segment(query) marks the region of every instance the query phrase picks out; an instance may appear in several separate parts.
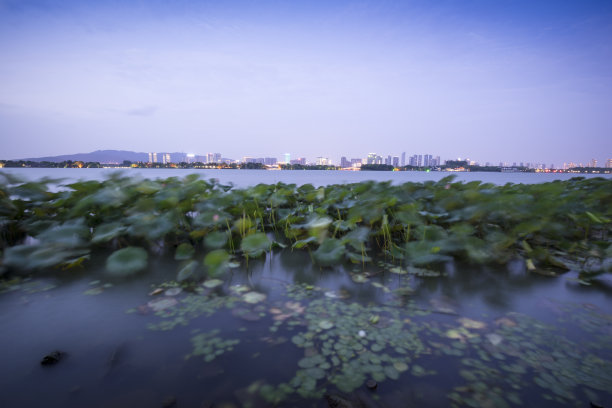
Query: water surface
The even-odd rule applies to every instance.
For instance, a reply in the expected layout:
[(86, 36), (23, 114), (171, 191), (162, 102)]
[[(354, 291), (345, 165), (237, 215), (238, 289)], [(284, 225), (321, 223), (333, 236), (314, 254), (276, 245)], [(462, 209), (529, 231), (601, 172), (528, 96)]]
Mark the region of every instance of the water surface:
[[(572, 273), (554, 278), (530, 275), (518, 264), (496, 269), (449, 263), (442, 278), (421, 278), (399, 273), (383, 260), (367, 267), (347, 265), (323, 269), (311, 264), (307, 253), (283, 250), (249, 262), (248, 267), (234, 269), (219, 286), (210, 289), (199, 283), (186, 290), (149, 295), (154, 288), (172, 289), (177, 264), (163, 256), (154, 259), (148, 273), (128, 280), (111, 279), (101, 270), (70, 271), (55, 277), (25, 282), (0, 295), (0, 346), (5, 352), (0, 373), (0, 406), (116, 407), (158, 406), (175, 401), (177, 406), (267, 407), (277, 401), (280, 406), (327, 407), (325, 395), (375, 407), (420, 406), (588, 406), (591, 400), (609, 407), (612, 403), (612, 287), (609, 279), (588, 287), (580, 286)], [(54, 350), (64, 351), (67, 356), (54, 366), (40, 366), (41, 357)], [(364, 383), (375, 378), (378, 388), (372, 392)]]
[(183, 177), (189, 174), (197, 174), (206, 179), (213, 178), (217, 179), (222, 183), (232, 183), (238, 187), (249, 187), (260, 183), (271, 184), (280, 182), (301, 185), (309, 183), (318, 186), (353, 183), (370, 180), (377, 181), (390, 181), (394, 184), (409, 182), (437, 181), (450, 175), (456, 175), (456, 181), (470, 182), (479, 181), (501, 185), (508, 183), (522, 183), (527, 184), (542, 183), (557, 180), (567, 180), (577, 176), (590, 178), (599, 176), (610, 178), (612, 175), (602, 175), (554, 173), (504, 173), (482, 172), (429, 172), (407, 171), (402, 172), (380, 171), (317, 171), (313, 170), (293, 171), (269, 170), (173, 169), (81, 169), (1, 168), (0, 172), (15, 174), (31, 180), (37, 180), (43, 177), (58, 178), (65, 178), (68, 182), (81, 179), (102, 181), (114, 172), (123, 171), (125, 175), (130, 176), (138, 175), (144, 178), (152, 178)]

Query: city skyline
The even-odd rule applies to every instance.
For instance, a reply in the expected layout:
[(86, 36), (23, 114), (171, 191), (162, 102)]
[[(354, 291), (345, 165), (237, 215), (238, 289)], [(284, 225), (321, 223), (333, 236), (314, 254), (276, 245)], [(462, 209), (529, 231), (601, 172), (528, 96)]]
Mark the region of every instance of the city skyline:
[[(293, 156), (290, 152), (278, 156), (266, 155), (260, 157), (252, 155), (244, 155), (238, 158), (225, 157), (219, 152), (212, 153), (158, 152), (137, 152), (117, 150), (101, 150), (87, 153), (65, 154), (54, 156), (49, 156), (13, 159), (7, 160), (62, 161), (69, 160), (96, 161), (102, 164), (118, 164), (124, 160), (142, 162), (167, 164), (184, 162), (189, 163), (202, 163), (206, 164), (215, 163), (259, 163), (269, 166), (274, 166), (278, 164), (331, 165), (343, 167), (354, 167), (363, 164), (382, 164), (397, 167), (411, 166), (418, 167), (441, 167), (448, 161), (465, 161), (470, 165), (489, 167), (524, 167), (534, 169), (567, 169), (577, 167), (589, 167), (612, 168), (612, 158), (600, 161), (593, 159), (587, 162), (565, 162), (559, 165), (545, 161), (528, 162), (524, 161), (503, 161), (499, 162), (483, 161), (477, 161), (467, 157), (460, 157), (442, 158), (438, 155), (428, 154), (410, 154), (406, 152), (396, 155), (392, 154), (382, 155), (373, 152), (357, 157), (341, 156), (338, 161), (331, 159), (329, 155), (320, 155), (313, 159), (299, 155)], [(97, 155), (108, 155), (109, 153), (116, 157), (120, 155), (129, 155), (129, 158), (109, 160), (96, 158), (89, 160), (82, 156)], [(142, 159), (133, 159), (133, 155), (141, 155)], [(0, 161), (8, 159), (0, 157)]]
[(612, 37), (612, 3), (593, 1), (475, 1), (459, 2), (383, 1), (293, 2), (287, 3), (234, 1), (205, 3), (187, 0), (176, 3), (119, 1), (89, 2), (77, 0), (27, 0), (0, 2), (0, 51), (4, 58), (0, 73), (0, 147), (3, 158), (10, 159), (112, 148), (165, 152), (177, 146), (187, 152), (223, 151), (229, 157), (282, 155), (287, 152), (308, 157), (330, 156), (337, 164), (341, 156), (358, 157), (374, 148), (382, 155), (434, 151), (443, 158), (468, 157), (479, 162), (545, 162), (560, 166), (565, 162), (605, 162), (612, 153), (612, 73), (612, 50), (607, 39)]

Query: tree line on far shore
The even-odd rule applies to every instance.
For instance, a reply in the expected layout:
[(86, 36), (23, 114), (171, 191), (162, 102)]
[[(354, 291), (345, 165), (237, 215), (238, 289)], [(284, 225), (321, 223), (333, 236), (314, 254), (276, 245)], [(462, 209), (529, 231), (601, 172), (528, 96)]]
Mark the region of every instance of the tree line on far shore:
[[(168, 168), (191, 169), (256, 169), (264, 170), (268, 167), (261, 163), (204, 163), (200, 162), (188, 163), (184, 162), (176, 163), (157, 163), (124, 161), (120, 164), (102, 164), (98, 162), (89, 162), (68, 160), (59, 162), (20, 160), (0, 160), (0, 167), (11, 168), (95, 168), (112, 167), (123, 168), (127, 167), (136, 168)], [(447, 169), (460, 170), (471, 172), (501, 172), (505, 171), (524, 172), (535, 172), (535, 169), (519, 166), (506, 167), (469, 165), (467, 161), (452, 161), (446, 161), (445, 165), (435, 167), (406, 165), (401, 167), (385, 164), (362, 164), (359, 170), (366, 171), (443, 171)], [(341, 166), (325, 165), (281, 164), (278, 166), (282, 170), (341, 170)], [(612, 169), (599, 167), (576, 167), (565, 171), (573, 173), (610, 173)]]

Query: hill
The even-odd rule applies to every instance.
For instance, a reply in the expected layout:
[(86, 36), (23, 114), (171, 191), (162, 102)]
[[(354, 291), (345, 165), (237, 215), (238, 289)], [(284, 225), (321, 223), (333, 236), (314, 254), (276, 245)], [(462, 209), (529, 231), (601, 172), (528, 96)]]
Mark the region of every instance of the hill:
[[(99, 150), (89, 153), (81, 153), (53, 156), (30, 158), (25, 158), (21, 160), (41, 162), (43, 161), (56, 162), (60, 162), (69, 160), (76, 161), (108, 163), (121, 163), (126, 160), (133, 162), (147, 162), (149, 159), (148, 153), (119, 150)], [(186, 155), (183, 153), (174, 152), (176, 153), (170, 153), (172, 160), (180, 160)], [(158, 161), (161, 161), (161, 153), (158, 153)]]

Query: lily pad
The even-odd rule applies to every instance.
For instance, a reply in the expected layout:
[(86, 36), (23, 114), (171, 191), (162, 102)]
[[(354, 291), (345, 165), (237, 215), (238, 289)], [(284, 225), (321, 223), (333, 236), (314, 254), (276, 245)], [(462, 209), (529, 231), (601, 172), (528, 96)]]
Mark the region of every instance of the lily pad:
[(266, 299), (266, 295), (264, 294), (252, 291), (253, 292), (248, 292), (243, 295), (242, 298), (245, 302), (253, 304), (261, 302), (265, 300)]
[(481, 329), (486, 327), (486, 325), (484, 322), (478, 321), (463, 317), (463, 318), (458, 319), (462, 326), (469, 329)]
[(334, 326), (333, 322), (332, 322), (328, 320), (321, 320), (318, 324), (318, 325), (321, 329), (326, 330), (330, 329)]
[(352, 280), (357, 283), (364, 283), (369, 281), (369, 278), (364, 274), (354, 274), (350, 276)]
[(208, 279), (210, 280), (206, 280), (202, 285), (205, 287), (210, 289), (223, 285), (224, 282), (222, 280), (218, 279)]
[(182, 289), (178, 287), (173, 287), (175, 288), (170, 288), (164, 291), (164, 295), (166, 296), (170, 296), (171, 297), (176, 296), (182, 292)]
[(164, 310), (170, 308), (174, 306), (178, 303), (176, 299), (167, 297), (165, 298), (161, 298), (153, 300), (147, 303), (147, 304), (152, 310), (156, 312)]

